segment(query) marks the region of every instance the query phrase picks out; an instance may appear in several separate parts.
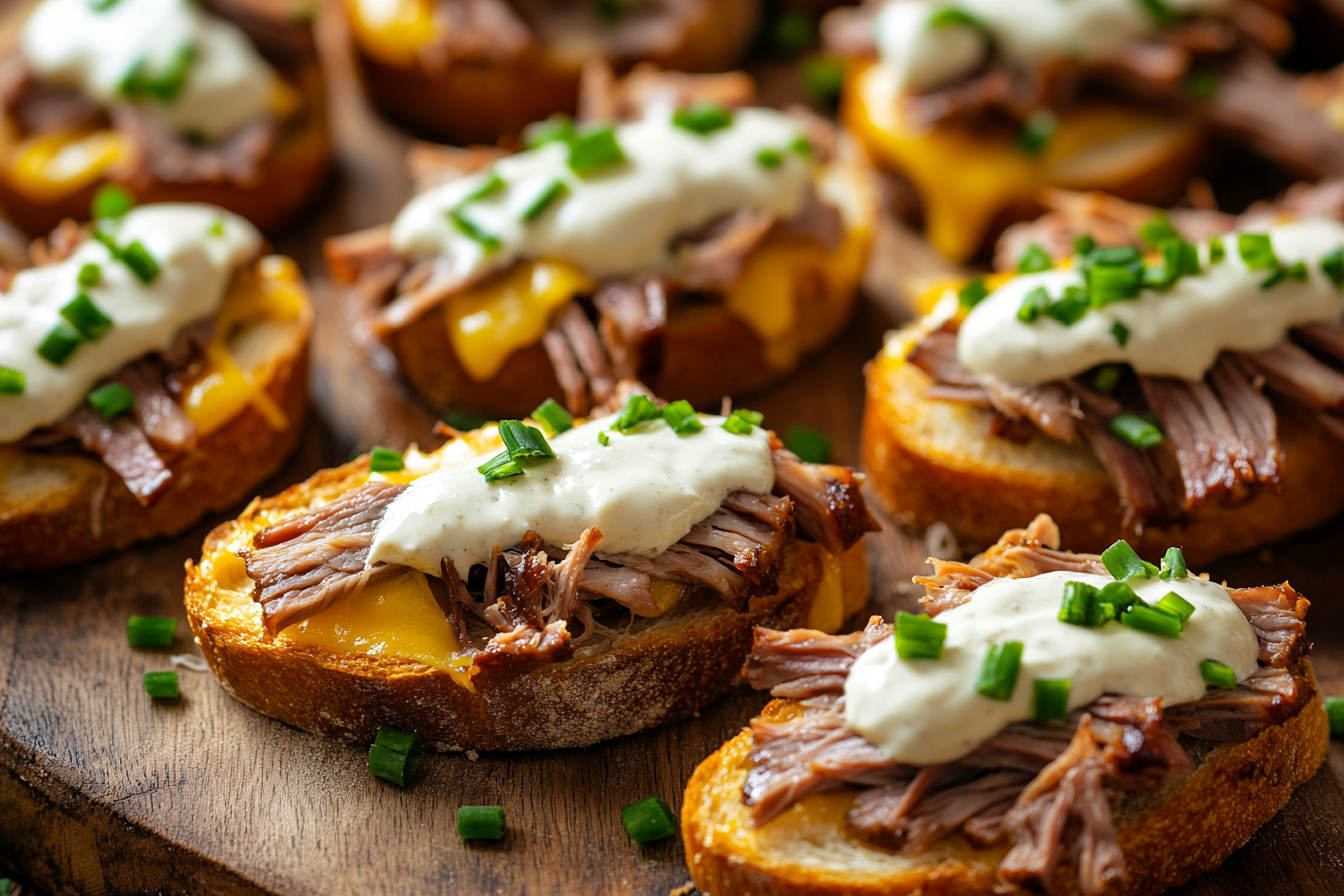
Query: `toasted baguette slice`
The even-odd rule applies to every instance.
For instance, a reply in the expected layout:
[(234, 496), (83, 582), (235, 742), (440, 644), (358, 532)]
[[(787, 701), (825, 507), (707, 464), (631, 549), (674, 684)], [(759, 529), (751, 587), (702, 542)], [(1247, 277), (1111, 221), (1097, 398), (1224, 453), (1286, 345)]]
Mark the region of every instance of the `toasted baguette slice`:
[[(250, 505), (238, 519), (218, 526), (206, 539), (199, 564), (188, 561), (184, 601), (197, 642), (217, 678), (235, 697), (258, 711), (310, 732), (370, 743), (381, 724), (420, 733), (434, 750), (518, 750), (581, 747), (688, 716), (715, 700), (732, 685), (751, 646), (753, 625), (786, 627), (807, 622), (835, 630), (867, 601), (867, 572), (861, 541), (836, 562), (821, 547), (796, 540), (788, 546), (776, 593), (752, 599), (748, 612), (736, 613), (716, 597), (687, 601), (659, 617), (636, 619), (629, 629), (579, 648), (573, 658), (511, 678), (467, 676), (451, 663), (398, 656), (391, 645), (382, 652), (346, 652), (310, 642), (285, 630), (273, 639), (263, 631), (261, 607), (252, 600), (253, 584), (237, 554), (263, 528), (363, 484), (369, 476), (368, 458), (361, 458)], [(372, 595), (357, 593), (343, 599), (349, 604)], [(448, 625), (441, 617), (428, 622)]]
[(989, 410), (924, 397), (931, 379), (902, 358), (903, 334), (893, 334), (885, 351), (869, 365), (861, 449), (870, 489), (901, 524), (920, 532), (939, 520), (968, 545), (982, 547), (994, 543), (999, 534), (1042, 512), (1050, 514), (1069, 535), (1075, 551), (1098, 553), (1123, 536), (1142, 555), (1155, 561), (1170, 544), (1180, 545), (1192, 565), (1202, 565), (1218, 557), (1247, 550), (1319, 524), (1344, 508), (1344, 478), (1336, 475), (1338, 444), (1285, 403), (1275, 403), (1283, 459), (1280, 492), (1261, 489), (1243, 503), (1207, 502), (1191, 512), (1186, 526), (1148, 525), (1138, 534), (1123, 529), (1120, 502), (1106, 473), (1088, 447), (1067, 445), (1037, 433), (1024, 445), (989, 433)]
[[(748, 729), (728, 742), (699, 766), (687, 786), (680, 823), (692, 881), (708, 896), (897, 896), (936, 893), (940, 896), (969, 896), (994, 892), (995, 870), (1008, 848), (975, 849), (958, 835), (941, 840), (919, 855), (906, 855), (875, 848), (846, 831), (845, 822), (855, 791), (809, 796), (760, 829), (752, 828), (749, 808), (743, 804), (742, 788), (751, 765), (752, 735)], [(1220, 864), (1287, 803), (1295, 788), (1310, 778), (1324, 760), (1329, 738), (1328, 722), (1308, 661), (1300, 671), (1313, 685), (1313, 696), (1296, 715), (1243, 743), (1222, 745), (1196, 758), (1196, 771), (1158, 794), (1128, 794), (1117, 812), (1117, 833), (1128, 876), (1123, 886), (1105, 892), (1128, 896), (1160, 893)], [(791, 700), (774, 700), (762, 713), (766, 719), (786, 719), (796, 711)]]
[(256, 388), (225, 382), (213, 397), (201, 384), (217, 370), (209, 364), (195, 382), (201, 388), (185, 390), (188, 416), (197, 424), (198, 445), (167, 464), (174, 478), (157, 502), (143, 507), (116, 474), (98, 458), (84, 453), (56, 454), (27, 450), (17, 445), (0, 445), (0, 572), (43, 570), (79, 562), (108, 550), (123, 548), (139, 540), (179, 533), (207, 514), (239, 503), (279, 469), (297, 444), (307, 400), (307, 361), (312, 309), (295, 263), (273, 255), (236, 274), (219, 316), (229, 335), (211, 349), (223, 351)]

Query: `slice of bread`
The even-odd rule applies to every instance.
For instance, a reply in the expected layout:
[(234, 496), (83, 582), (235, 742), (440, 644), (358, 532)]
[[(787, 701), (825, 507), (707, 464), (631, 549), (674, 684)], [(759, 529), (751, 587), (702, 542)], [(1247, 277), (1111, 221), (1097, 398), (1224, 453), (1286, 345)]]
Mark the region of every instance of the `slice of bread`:
[[(958, 834), (939, 841), (919, 855), (906, 855), (875, 848), (847, 831), (844, 818), (857, 791), (837, 792), (807, 797), (759, 829), (753, 827), (741, 793), (751, 762), (752, 736), (748, 729), (728, 742), (699, 766), (687, 786), (680, 823), (692, 880), (706, 896), (970, 896), (994, 892), (996, 868), (1007, 847), (975, 849)], [(1285, 805), (1296, 787), (1311, 778), (1324, 760), (1329, 738), (1328, 721), (1308, 661), (1298, 670), (1313, 684), (1313, 696), (1296, 715), (1241, 744), (1225, 744), (1195, 756), (1196, 771), (1159, 793), (1127, 794), (1117, 810), (1116, 823), (1127, 874), (1124, 884), (1106, 893), (1129, 896), (1160, 893), (1220, 864)], [(797, 712), (791, 701), (775, 699), (762, 714), (768, 719), (784, 719)], [(1075, 893), (1065, 880), (1058, 879), (1058, 893)]]

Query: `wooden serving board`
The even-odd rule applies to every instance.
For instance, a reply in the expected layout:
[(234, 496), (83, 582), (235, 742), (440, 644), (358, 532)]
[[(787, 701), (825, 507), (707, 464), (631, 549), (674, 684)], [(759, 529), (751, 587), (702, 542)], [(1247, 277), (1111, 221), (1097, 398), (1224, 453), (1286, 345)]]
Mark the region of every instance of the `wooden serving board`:
[[(0, 865), (56, 894), (190, 893), (249, 894), (666, 894), (689, 881), (678, 839), (639, 848), (630, 842), (620, 822), (620, 808), (655, 792), (679, 809), (682, 790), (696, 764), (742, 727), (766, 701), (761, 694), (738, 689), (695, 719), (588, 748), (544, 753), (427, 755), (413, 784), (404, 791), (366, 774), (366, 748), (315, 737), (254, 713), (229, 697), (208, 674), (181, 670), (182, 700), (153, 704), (142, 691), (142, 673), (170, 668), (170, 652), (128, 649), (123, 628), (128, 614), (176, 616), (180, 621), (174, 652), (195, 655), (181, 606), (183, 565), (224, 513), (184, 534), (70, 571), (0, 581)], [(390, 219), (406, 198), (408, 185), (400, 163), (406, 142), (367, 113), (355, 95), (348, 66), (334, 53), (331, 73), (342, 172), (307, 230), (278, 244), (304, 264), (319, 304), (313, 408), (300, 452), (264, 493), (271, 493), (376, 442), (394, 445), (425, 437), (431, 416), (405, 403), (394, 382), (380, 377), (345, 333), (320, 261), (320, 238)], [(1344, 748), (1332, 747), (1329, 762), (1283, 811), (1222, 867), (1179, 890), (1183, 894), (1246, 896), (1275, 892), (1323, 896), (1344, 892)], [(833, 436), (836, 461), (854, 463), (862, 402), (862, 364), (874, 353), (891, 318), (870, 304), (833, 348), (768, 394), (749, 398), (775, 428), (803, 423)], [(1327, 692), (1344, 693), (1344, 594), (1338, 593), (1344, 523), (1336, 522), (1280, 548), (1226, 562), (1213, 571), (1238, 586), (1290, 579), (1316, 603), (1310, 615), (1318, 673)], [(907, 578), (919, 570), (924, 545), (889, 530), (870, 544), (875, 588), (873, 611), (887, 615), (914, 602)], [(464, 844), (455, 834), (456, 809), (463, 804), (502, 804), (509, 832), (499, 844)], [(339, 28), (327, 26), (328, 47), (339, 47)], [(886, 234), (885, 252), (899, 249), (899, 234)]]

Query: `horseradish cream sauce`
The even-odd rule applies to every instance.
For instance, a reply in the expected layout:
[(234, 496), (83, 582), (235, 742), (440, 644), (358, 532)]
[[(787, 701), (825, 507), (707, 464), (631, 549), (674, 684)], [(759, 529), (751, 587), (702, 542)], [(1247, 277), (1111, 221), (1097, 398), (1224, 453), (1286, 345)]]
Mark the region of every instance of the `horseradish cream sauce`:
[(199, 134), (212, 141), (221, 140), (268, 110), (276, 75), (242, 31), (230, 23), (206, 13), (195, 0), (117, 0), (100, 11), (91, 0), (44, 0), (27, 19), (20, 40), (21, 53), (38, 78), (77, 90), (104, 107), (128, 101), (121, 87), (138, 64), (150, 78), (162, 75), (185, 48), (190, 47), (194, 55), (187, 68), (180, 92), (169, 102), (146, 100), (142, 106), (179, 134)]
[[(440, 257), (456, 276), (467, 277), (508, 266), (521, 257), (558, 259), (572, 263), (596, 278), (675, 270), (672, 239), (742, 209), (760, 209), (788, 219), (801, 208), (813, 165), (790, 146), (805, 134), (798, 120), (771, 109), (748, 108), (735, 111), (732, 125), (703, 135), (673, 125), (669, 112), (616, 127), (616, 136), (627, 160), (581, 177), (568, 168), (568, 147), (557, 141), (501, 159), (491, 170), (505, 182), (501, 190), (461, 207), (460, 215), (500, 242), (497, 248), (488, 248), (455, 225), (448, 215), (488, 181), (488, 171), (451, 181), (415, 197), (394, 220), (391, 243), (400, 254), (413, 258)], [(530, 223), (523, 214), (540, 194), (559, 179), (567, 190)], [(779, 154), (777, 166), (762, 165), (757, 157), (764, 150)]]
[[(883, 66), (902, 93), (925, 92), (976, 71), (985, 58), (992, 42), (1007, 63), (1029, 68), (1060, 57), (1095, 63), (1113, 55), (1129, 43), (1158, 33), (1164, 27), (1141, 0), (959, 0), (949, 3), (926, 0), (893, 0), (877, 11), (875, 39)], [(1164, 5), (1179, 16), (1222, 12), (1231, 5), (1230, 0), (1164, 0)], [(980, 23), (951, 22), (934, 26), (933, 16), (946, 10), (963, 11)]]
[[(1184, 277), (1167, 291), (1144, 290), (1136, 300), (1118, 301), (1090, 310), (1071, 327), (1044, 315), (1029, 323), (1016, 318), (1026, 294), (1043, 285), (1052, 298), (1059, 298), (1067, 287), (1083, 284), (1077, 269), (1062, 269), (1015, 277), (974, 306), (960, 328), (957, 341), (958, 360), (972, 372), (1019, 384), (1034, 384), (1071, 377), (1103, 363), (1128, 362), (1138, 374), (1201, 380), (1223, 351), (1254, 351), (1268, 349), (1283, 340), (1290, 328), (1315, 321), (1338, 321), (1344, 312), (1344, 295), (1321, 269), (1322, 256), (1344, 247), (1344, 224), (1328, 220), (1305, 220), (1257, 231), (1268, 234), (1279, 261), (1286, 266), (1304, 260), (1307, 272), (1305, 282), (1285, 277), (1270, 288), (1261, 288), (1273, 271), (1248, 269), (1239, 254), (1237, 233), (1223, 235), (1226, 257), (1209, 265), (1207, 245), (1200, 247), (1202, 274)], [(1117, 321), (1130, 332), (1122, 346), (1112, 332)]]
[[(1210, 658), (1231, 666), (1240, 681), (1257, 669), (1258, 641), (1249, 623), (1222, 586), (1194, 577), (1165, 581), (1157, 577), (1128, 580), (1138, 595), (1152, 605), (1172, 590), (1196, 607), (1178, 639), (1163, 638), (1112, 622), (1094, 630), (1058, 621), (1065, 582), (1082, 581), (1099, 588), (1113, 581), (1108, 576), (1055, 572), (1028, 578), (993, 580), (975, 591), (971, 600), (936, 617), (948, 626), (941, 659), (900, 661), (890, 638), (860, 655), (845, 683), (845, 725), (878, 746), (896, 761), (922, 765), (950, 762), (966, 755), (1010, 723), (1032, 719), (1033, 679), (1070, 679), (1069, 708), (1078, 709), (1104, 694), (1162, 698), (1165, 707), (1193, 701), (1207, 692), (1198, 664)], [(976, 692), (978, 673), (990, 644), (1019, 640), (1024, 645), (1020, 672), (1010, 701), (997, 701)]]
[[(53, 424), (79, 405), (99, 380), (148, 353), (168, 349), (180, 329), (217, 311), (236, 267), (259, 254), (262, 237), (245, 219), (213, 206), (193, 204), (161, 204), (136, 207), (117, 224), (105, 223), (120, 246), (139, 240), (160, 268), (153, 282), (145, 284), (124, 264), (113, 259), (108, 248), (93, 239), (86, 240), (63, 262), (19, 271), (7, 293), (0, 293), (0, 366), (21, 371), (26, 378), (22, 394), (0, 394), (0, 443), (16, 441), (38, 427)], [(114, 323), (100, 339), (82, 342), (61, 366), (55, 365), (38, 353), (38, 347), (50, 331), (63, 321), (58, 312), (82, 291)], [(81, 288), (77, 278), (83, 264), (98, 264), (101, 277), (95, 286)]]
[[(536, 531), (547, 544), (560, 546), (575, 543), (586, 528), (596, 527), (604, 534), (597, 551), (655, 556), (685, 536), (693, 525), (713, 513), (729, 493), (740, 490), (769, 494), (775, 481), (767, 433), (757, 426), (749, 435), (734, 435), (722, 429), (722, 417), (702, 416), (703, 430), (680, 437), (662, 420), (643, 423), (624, 435), (608, 428), (616, 418), (612, 416), (582, 424), (548, 441), (558, 458), (530, 464), (523, 475), (488, 484), (478, 469), (492, 454), (445, 467), (415, 480), (393, 501), (377, 529), (368, 563), (402, 564), (439, 577), (441, 558), (449, 558), (464, 580), (473, 564), (488, 562), (494, 545), (504, 549), (518, 544), (528, 530)], [(607, 429), (609, 444), (601, 445), (597, 434)]]

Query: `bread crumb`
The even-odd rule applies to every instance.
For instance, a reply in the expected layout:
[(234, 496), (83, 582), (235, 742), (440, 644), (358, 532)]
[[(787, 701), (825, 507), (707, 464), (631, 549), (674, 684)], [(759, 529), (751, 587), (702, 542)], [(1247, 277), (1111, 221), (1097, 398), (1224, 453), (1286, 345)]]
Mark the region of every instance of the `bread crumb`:
[(465, 756), (471, 761), (475, 762), (479, 757), (479, 753), (474, 750), (467, 750)]

